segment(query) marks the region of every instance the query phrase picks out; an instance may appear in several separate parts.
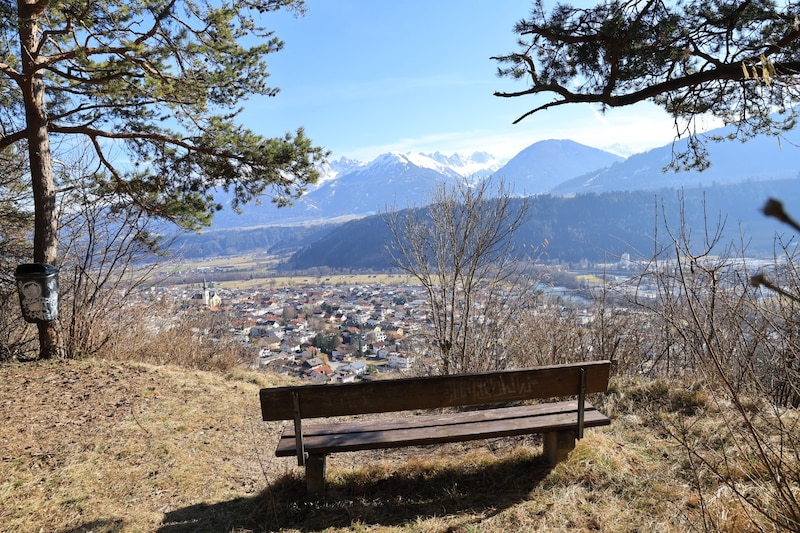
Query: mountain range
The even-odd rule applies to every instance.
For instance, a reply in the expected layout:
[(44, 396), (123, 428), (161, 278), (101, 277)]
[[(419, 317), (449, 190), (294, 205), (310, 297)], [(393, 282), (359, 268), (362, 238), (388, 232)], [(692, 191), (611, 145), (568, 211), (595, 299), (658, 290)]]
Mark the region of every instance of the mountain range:
[(278, 208), (268, 202), (248, 204), (240, 215), (226, 209), (215, 215), (212, 229), (295, 225), (360, 218), (393, 209), (427, 205), (437, 184), (458, 179), (482, 179), (488, 176), (500, 177), (513, 193), (520, 196), (547, 194), (558, 196), (617, 191), (652, 190), (667, 188), (698, 187), (751, 180), (761, 181), (797, 177), (800, 170), (800, 153), (792, 139), (781, 141), (775, 137), (758, 136), (745, 143), (729, 139), (716, 143), (711, 138), (728, 138), (731, 129), (719, 129), (704, 135), (711, 167), (703, 171), (693, 169), (681, 171), (665, 170), (676, 154), (687, 150), (686, 139), (625, 158), (613, 153), (566, 140), (547, 140), (534, 143), (509, 160), (504, 162), (485, 152), (478, 152), (468, 155), (386, 153), (367, 163), (344, 158), (327, 163), (321, 170), (321, 179), (290, 207)]
[(504, 163), (488, 153), (477, 152), (467, 156), (456, 154), (448, 156), (437, 152), (433, 154), (386, 153), (367, 163), (346, 159), (340, 159), (329, 163), (321, 169), (322, 175), (318, 183), (290, 207), (280, 208), (264, 203), (245, 206), (240, 216), (226, 209), (215, 215), (213, 229), (223, 229), (303, 224), (362, 217), (384, 212), (388, 209), (427, 205), (437, 185), (462, 179), (477, 180), (493, 175), (502, 178), (513, 192), (521, 196), (544, 193), (561, 182), (608, 166), (623, 160), (620, 156), (568, 140), (548, 140), (535, 143)]
[[(561, 182), (550, 189), (549, 193), (556, 196), (617, 191), (650, 190), (666, 188), (701, 187), (716, 184), (727, 184), (748, 181), (778, 180), (797, 177), (800, 170), (800, 152), (797, 147), (800, 136), (794, 131), (781, 138), (764, 135), (756, 136), (744, 143), (729, 138), (734, 132), (732, 127), (712, 131), (700, 138), (704, 143), (711, 166), (705, 170), (690, 169), (677, 172), (666, 169), (677, 154), (684, 153), (688, 150), (688, 139), (679, 140), (675, 143), (630, 156), (626, 159)], [(714, 138), (724, 138), (724, 141), (715, 141)]]
[[(270, 204), (245, 206), (242, 216), (224, 210), (216, 215), (210, 232), (182, 238), (188, 254), (222, 255), (260, 248), (293, 255), (288, 264), (297, 269), (321, 266), (340, 268), (385, 268), (385, 258), (380, 258), (386, 238), (385, 223), (380, 214), (389, 210), (426, 206), (436, 185), (466, 178), (474, 181), (489, 176), (500, 178), (515, 195), (530, 198), (535, 219), (524, 227), (523, 244), (532, 248), (543, 242), (551, 243), (547, 254), (554, 260), (596, 259), (640, 248), (652, 249), (653, 214), (658, 211), (673, 223), (684, 213), (693, 213), (692, 224), (704, 224), (704, 217), (725, 220), (730, 238), (735, 239), (739, 230), (760, 244), (770, 243), (778, 227), (758, 212), (765, 199), (774, 195), (793, 205), (800, 205), (800, 155), (791, 139), (780, 142), (776, 137), (758, 136), (745, 143), (729, 139), (730, 129), (709, 132), (706, 144), (711, 165), (708, 170), (664, 171), (676, 154), (686, 149), (686, 139), (626, 158), (568, 140), (545, 140), (533, 144), (505, 163), (484, 152), (464, 155), (386, 153), (367, 163), (344, 158), (330, 162), (321, 170), (322, 178), (293, 206), (279, 209)], [(686, 209), (675, 203), (682, 194)], [(726, 139), (715, 143), (712, 138)]]
[[(317, 223), (363, 217), (385, 211), (395, 207), (402, 208), (426, 204), (436, 186), (442, 182), (466, 177), (480, 179), (490, 175), (502, 166), (501, 162), (487, 153), (480, 152), (467, 156), (458, 155), (386, 153), (367, 163), (344, 158), (330, 162), (322, 167), (320, 180), (290, 207), (278, 208), (271, 204), (255, 204), (244, 206), (240, 216), (227, 209), (215, 214), (212, 229), (222, 229)], [(595, 169), (586, 166), (585, 171)]]

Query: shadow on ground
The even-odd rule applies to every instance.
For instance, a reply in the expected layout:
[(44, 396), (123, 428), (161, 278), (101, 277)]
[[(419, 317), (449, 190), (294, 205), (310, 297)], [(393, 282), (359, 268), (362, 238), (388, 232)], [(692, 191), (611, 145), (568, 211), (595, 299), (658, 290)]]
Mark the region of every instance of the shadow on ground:
[(78, 527), (62, 531), (61, 533), (116, 533), (122, 530), (125, 524), (122, 519), (99, 519), (82, 525)]
[(279, 478), (257, 496), (237, 499), (210, 505), (197, 504), (167, 513), (158, 532), (165, 533), (241, 531), (273, 531), (287, 529), (314, 531), (360, 524), (364, 526), (396, 526), (448, 515), (478, 516), (482, 520), (529, 498), (530, 492), (550, 473), (551, 467), (542, 457), (531, 454), (522, 457), (518, 455), (486, 464), (468, 465), (431, 469), (422, 465), (403, 465), (394, 471), (379, 467), (371, 467), (337, 478), (334, 474), (324, 495), (317, 497), (306, 496), (304, 479), (289, 475)]

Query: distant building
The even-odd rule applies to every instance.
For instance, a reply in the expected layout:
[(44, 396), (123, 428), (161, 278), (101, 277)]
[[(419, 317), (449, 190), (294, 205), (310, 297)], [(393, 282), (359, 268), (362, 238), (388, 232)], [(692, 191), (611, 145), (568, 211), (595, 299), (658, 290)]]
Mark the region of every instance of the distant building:
[(339, 383), (350, 383), (355, 382), (356, 378), (356, 373), (344, 373), (338, 372), (333, 376), (333, 381)]
[(358, 376), (362, 376), (365, 375), (368, 369), (368, 365), (362, 361), (355, 361), (339, 368), (342, 373), (352, 373)]
[(416, 359), (412, 356), (401, 355), (401, 354), (397, 352), (393, 352), (389, 354), (388, 360), (388, 364), (390, 368), (394, 368), (401, 371), (406, 371), (411, 369)]
[(218, 309), (222, 302), (221, 297), (209, 288), (205, 280), (203, 280), (202, 292), (193, 294), (189, 301), (189, 305), (193, 307), (203, 307), (211, 309)]
[(314, 357), (305, 360), (302, 364), (303, 371), (314, 370), (324, 365), (324, 361), (319, 358)]

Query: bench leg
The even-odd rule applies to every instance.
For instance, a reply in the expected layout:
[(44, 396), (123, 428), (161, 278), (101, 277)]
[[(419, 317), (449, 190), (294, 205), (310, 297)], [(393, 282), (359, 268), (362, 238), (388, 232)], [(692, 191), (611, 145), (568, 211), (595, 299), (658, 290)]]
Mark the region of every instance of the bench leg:
[(306, 474), (307, 490), (309, 494), (319, 494), (325, 491), (326, 467), (326, 456), (309, 454), (309, 455), (306, 459)]
[(545, 457), (554, 465), (566, 459), (568, 455), (575, 447), (576, 440), (574, 431), (570, 431), (550, 432), (543, 434), (544, 452)]

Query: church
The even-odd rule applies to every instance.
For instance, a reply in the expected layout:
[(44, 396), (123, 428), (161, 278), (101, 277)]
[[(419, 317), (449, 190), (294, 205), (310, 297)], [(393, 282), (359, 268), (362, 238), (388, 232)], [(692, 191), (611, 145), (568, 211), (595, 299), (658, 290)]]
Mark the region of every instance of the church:
[(203, 307), (211, 309), (216, 309), (221, 305), (222, 301), (219, 295), (218, 295), (208, 287), (205, 279), (203, 280), (202, 292), (196, 293), (190, 298), (189, 303), (190, 307)]

